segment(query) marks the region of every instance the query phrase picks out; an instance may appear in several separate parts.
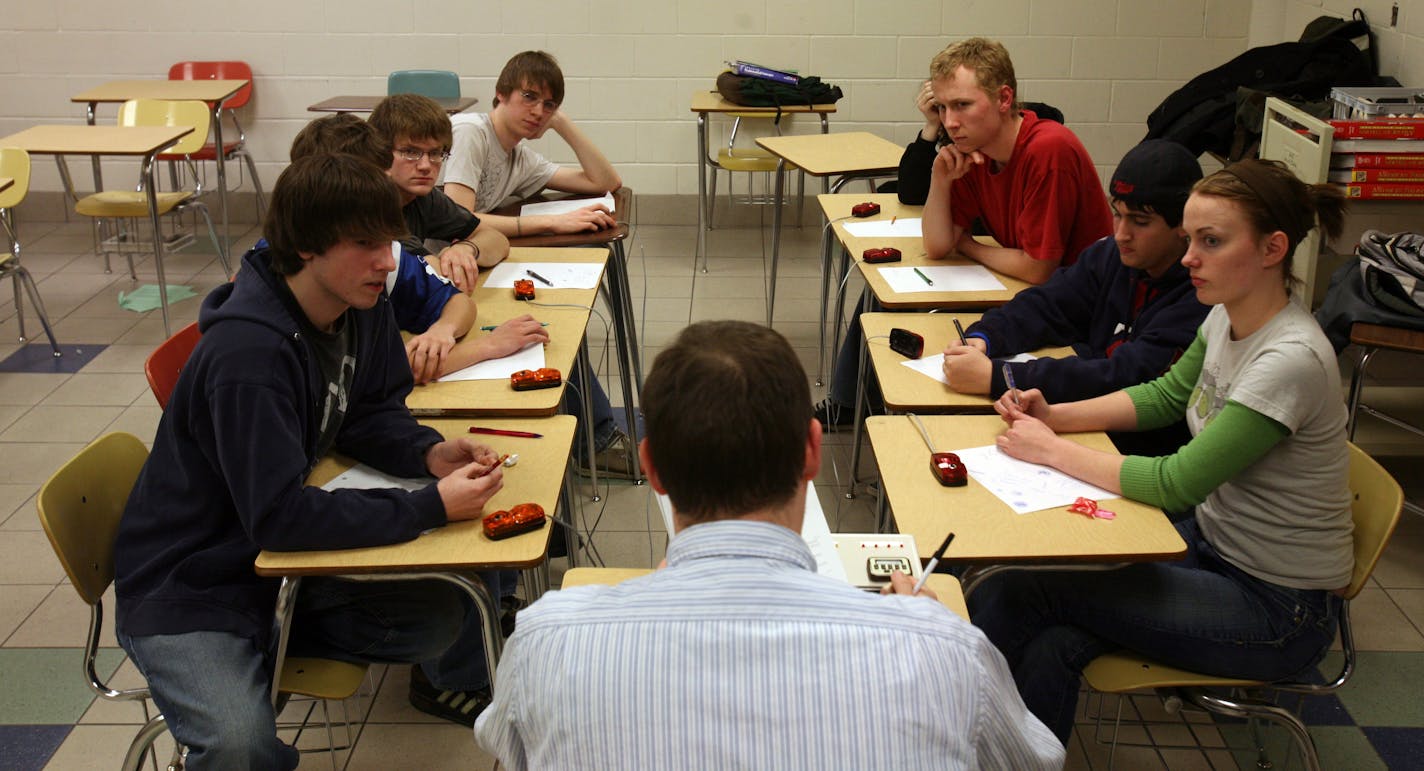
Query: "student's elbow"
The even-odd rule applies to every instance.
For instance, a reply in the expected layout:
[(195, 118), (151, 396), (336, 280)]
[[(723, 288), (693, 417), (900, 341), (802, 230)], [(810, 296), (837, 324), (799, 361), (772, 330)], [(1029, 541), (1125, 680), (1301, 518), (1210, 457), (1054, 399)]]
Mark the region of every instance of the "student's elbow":
[(1026, 254), (1028, 259), (1021, 279), (1033, 285), (1041, 285), (1047, 282), (1059, 265), (1059, 260), (1036, 259)]

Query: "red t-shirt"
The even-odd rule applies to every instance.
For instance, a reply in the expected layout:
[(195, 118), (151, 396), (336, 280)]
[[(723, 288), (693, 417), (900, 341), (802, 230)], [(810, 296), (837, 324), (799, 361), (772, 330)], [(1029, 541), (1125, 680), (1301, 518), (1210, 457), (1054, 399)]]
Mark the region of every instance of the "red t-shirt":
[(1020, 249), (1039, 260), (1060, 260), (1062, 265), (1072, 265), (1080, 252), (1096, 240), (1112, 233), (1111, 213), (1096, 170), (1085, 148), (1073, 133), (1061, 124), (1040, 118), (1026, 109), (1009, 162), (996, 172), (990, 170), (992, 162), (977, 166), (951, 184), (951, 204), (954, 223), (966, 229), (979, 217), (992, 236), (1004, 247)]

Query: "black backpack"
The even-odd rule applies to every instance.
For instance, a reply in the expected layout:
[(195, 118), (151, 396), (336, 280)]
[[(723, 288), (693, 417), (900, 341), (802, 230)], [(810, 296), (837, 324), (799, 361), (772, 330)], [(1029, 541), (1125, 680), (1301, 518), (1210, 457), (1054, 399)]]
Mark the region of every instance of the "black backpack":
[(1236, 161), (1259, 142), (1259, 126), (1242, 128), (1247, 134), (1254, 129), (1257, 137), (1238, 137), (1237, 105), (1239, 88), (1248, 92), (1262, 92), (1297, 103), (1327, 99), (1332, 86), (1373, 86), (1378, 80), (1371, 47), (1361, 51), (1352, 40), (1370, 35), (1369, 25), (1358, 8), (1350, 21), (1324, 17), (1308, 25), (1305, 40), (1250, 49), (1223, 65), (1198, 75), (1163, 101), (1147, 118), (1148, 131), (1145, 139), (1162, 138), (1178, 142), (1195, 154), (1209, 151)]
[[(803, 76), (795, 85), (765, 79), (737, 75), (729, 71), (723, 71), (717, 78), (717, 89), (724, 99), (738, 105), (757, 107), (780, 107), (801, 105), (834, 104), (844, 95), (839, 87), (825, 84), (817, 76)], [(777, 122), (781, 117), (778, 110)]]

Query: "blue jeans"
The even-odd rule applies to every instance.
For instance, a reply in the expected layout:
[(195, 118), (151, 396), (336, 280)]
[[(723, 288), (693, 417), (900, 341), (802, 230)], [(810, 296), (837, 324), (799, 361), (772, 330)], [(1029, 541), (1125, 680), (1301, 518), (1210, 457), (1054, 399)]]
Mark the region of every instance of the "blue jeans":
[[(147, 681), (158, 709), (165, 715), (175, 740), (189, 748), (187, 768), (196, 771), (207, 769), (292, 769), (299, 763), (295, 749), (278, 740), (270, 696), (273, 660), (271, 651), (261, 649), (252, 638), (225, 632), (201, 631), (175, 635), (119, 636), (119, 641)], [(306, 578), (298, 595), (288, 650), (290, 654), (379, 663), (418, 663), (432, 683), (444, 690), (475, 690), (489, 686), (479, 619), (467, 595), (456, 586), (440, 581), (354, 582), (323, 578)]]
[[(852, 315), (833, 366), (831, 383), (828, 396), (831, 401), (844, 407), (853, 408), (855, 404), (857, 385), (862, 375), (860, 367), (860, 353), (863, 337), (863, 330), (859, 322), (862, 312), (858, 304)], [(881, 400), (877, 379), (871, 377), (866, 385), (867, 402), (873, 411), (878, 411)], [(872, 298), (870, 312), (885, 312), (885, 308)]]
[(1319, 661), (1334, 638), (1340, 599), (1326, 590), (1291, 589), (1260, 580), (1224, 561), (1200, 534), (1194, 518), (1176, 524), (1189, 549), (1185, 560), (1174, 563), (1148, 563), (1102, 572), (1052, 572), (1018, 571), (992, 576), (968, 598), (971, 617), (1005, 656), (1026, 706), (1066, 744), (1072, 728), (1082, 669), (1100, 654), (1121, 648), (1141, 652), (1168, 665), (1217, 676), (1277, 680), (1300, 674)]
[(615, 432), (618, 428), (609, 399), (596, 376), (587, 386), (590, 390), (592, 414), (585, 419), (581, 397), (584, 386), (579, 368), (575, 367), (568, 373), (568, 383), (571, 387), (566, 389), (561, 405), (564, 412), (578, 418), (574, 443), (574, 451), (579, 452), (581, 457), (585, 445), (582, 432), (586, 424), (593, 426), (595, 449), (602, 450), (612, 442)]

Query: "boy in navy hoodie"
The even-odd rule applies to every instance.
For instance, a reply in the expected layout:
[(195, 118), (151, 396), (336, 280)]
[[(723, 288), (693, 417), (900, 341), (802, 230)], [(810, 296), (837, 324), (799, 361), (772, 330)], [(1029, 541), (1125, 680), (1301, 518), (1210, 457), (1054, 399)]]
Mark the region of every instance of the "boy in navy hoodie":
[[(348, 155), (317, 155), (300, 160), (283, 172), (275, 187), (263, 232), (268, 245), (248, 251), (235, 281), (211, 292), (198, 318), (203, 335), (180, 376), (121, 521), (115, 548), (118, 639), (143, 674), (177, 741), (188, 747), (187, 768), (295, 768), (297, 751), (277, 739), (270, 697), (273, 611), (279, 581), (253, 573), (258, 551), (356, 548), (406, 541), (447, 522), (477, 518), (503, 484), (493, 451), (464, 439), (448, 440), (415, 422), (403, 403), (414, 382), (384, 291), (387, 273), (395, 267), (389, 242), (404, 234), (398, 191), (379, 169)], [(297, 600), (291, 652), (374, 661), (412, 662), (412, 702), (468, 725), (489, 700), (479, 620), (461, 590), (440, 582), (357, 582), (308, 578)], [(394, 489), (325, 491), (302, 484), (317, 460), (335, 449), (395, 476), (438, 478), (416, 492)]]

